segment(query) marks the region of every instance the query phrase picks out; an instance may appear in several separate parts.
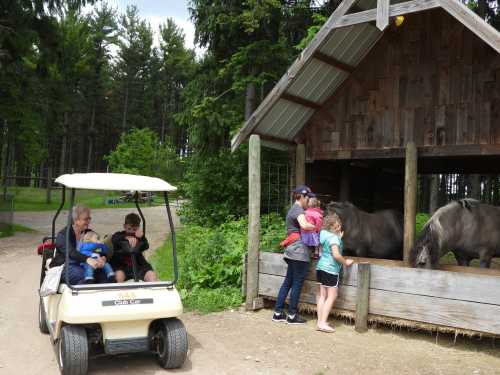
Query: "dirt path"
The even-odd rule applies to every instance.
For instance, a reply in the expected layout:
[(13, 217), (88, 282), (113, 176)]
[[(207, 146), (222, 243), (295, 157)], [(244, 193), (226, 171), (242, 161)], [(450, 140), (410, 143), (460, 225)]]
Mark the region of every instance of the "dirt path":
[[(188, 329), (190, 346), (189, 357), (183, 368), (173, 372), (192, 374), (356, 374), (364, 375), (413, 374), (500, 374), (500, 350), (491, 339), (475, 340), (459, 339), (454, 346), (452, 337), (439, 335), (438, 339), (428, 334), (393, 331), (387, 328), (371, 329), (365, 334), (356, 334), (352, 326), (336, 320), (337, 333), (330, 335), (314, 331), (312, 319), (306, 326), (290, 326), (271, 322), (269, 309), (255, 313), (248, 313), (241, 311), (230, 311), (202, 316), (194, 313), (186, 313), (182, 318)], [(16, 216), (16, 222), (40, 230), (40, 233), (21, 233), (12, 238), (2, 239), (0, 248), (0, 374), (59, 374), (48, 336), (39, 333), (37, 322), (37, 283), (39, 275), (39, 259), (34, 253), (34, 248), (44, 233), (48, 232), (48, 225), (51, 214), (47, 213), (23, 213)], [(162, 374), (167, 372), (158, 367), (153, 356), (144, 354), (93, 359), (90, 364), (90, 374)], [(115, 228), (112, 224), (130, 210), (113, 209), (93, 210), (93, 227), (101, 233), (113, 232)], [(160, 209), (147, 207), (145, 214), (148, 221), (148, 236), (153, 244), (160, 245), (165, 236), (162, 226), (165, 222)]]

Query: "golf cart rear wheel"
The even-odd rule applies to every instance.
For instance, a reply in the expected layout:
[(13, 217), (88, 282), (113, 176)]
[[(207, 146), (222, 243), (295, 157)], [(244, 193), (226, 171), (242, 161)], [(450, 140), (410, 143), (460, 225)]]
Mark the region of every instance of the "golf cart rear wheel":
[(41, 333), (48, 334), (49, 332), (48, 326), (47, 325), (45, 312), (42, 299), (40, 297), (39, 302), (38, 318), (39, 320), (39, 328)]
[(88, 343), (86, 330), (83, 327), (68, 325), (61, 328), (61, 335), (58, 346), (58, 361), (60, 370), (63, 375), (83, 375), (87, 374), (88, 366)]
[(183, 324), (179, 319), (172, 318), (170, 319), (163, 319), (159, 322), (158, 327), (157, 336), (159, 341), (158, 344), (158, 361), (163, 368), (168, 369), (178, 368), (182, 366), (187, 356), (188, 346), (187, 332)]

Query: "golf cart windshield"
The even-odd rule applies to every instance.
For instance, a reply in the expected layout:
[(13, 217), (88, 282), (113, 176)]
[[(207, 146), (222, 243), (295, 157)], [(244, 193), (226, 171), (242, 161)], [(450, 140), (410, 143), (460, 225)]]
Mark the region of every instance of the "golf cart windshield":
[[(71, 285), (69, 282), (69, 276), (68, 267), (65, 267), (65, 274), (63, 278), (68, 286), (74, 291), (78, 290), (107, 289), (116, 289), (161, 286), (172, 286), (178, 281), (178, 269), (176, 251), (176, 242), (173, 221), (168, 199), (168, 192), (177, 191), (176, 187), (159, 178), (146, 176), (112, 173), (79, 173), (77, 174), (66, 174), (60, 176), (54, 181), (62, 186), (62, 196), (61, 203), (52, 221), (52, 238), (55, 238), (55, 226), (56, 220), (65, 203), (66, 188), (71, 189), (70, 200), (68, 210), (68, 214), (66, 240), (66, 249), (69, 249), (69, 232), (72, 226), (72, 210), (75, 203), (75, 195), (76, 189), (102, 190), (108, 190), (112, 191), (123, 190), (131, 191), (135, 192), (135, 203), (138, 211), (142, 219), (144, 234), (146, 231), (146, 222), (139, 205), (138, 197), (140, 192), (163, 192), (165, 205), (166, 206), (172, 239), (173, 253), (174, 280), (165, 282), (130, 283), (124, 284)], [(66, 264), (69, 264), (69, 251), (66, 251)], [(138, 281), (136, 273), (133, 278)]]

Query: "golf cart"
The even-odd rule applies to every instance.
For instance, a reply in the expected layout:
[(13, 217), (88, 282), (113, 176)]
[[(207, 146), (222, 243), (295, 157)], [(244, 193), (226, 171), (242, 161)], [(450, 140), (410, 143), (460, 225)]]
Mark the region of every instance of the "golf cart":
[[(163, 192), (170, 230), (172, 235), (174, 280), (162, 282), (138, 282), (135, 260), (132, 252), (134, 279), (121, 283), (70, 285), (68, 267), (62, 268), (60, 283), (52, 294), (41, 296), (39, 307), (39, 328), (42, 333), (49, 333), (56, 355), (61, 374), (87, 374), (88, 359), (97, 355), (110, 355), (137, 352), (154, 352), (163, 368), (177, 368), (182, 366), (186, 358), (188, 348), (187, 333), (183, 324), (178, 318), (183, 313), (183, 306), (178, 292), (175, 287), (178, 277), (175, 234), (168, 198), (168, 192), (175, 191), (175, 187), (158, 178), (123, 174), (105, 173), (90, 173), (88, 174), (67, 174), (59, 177), (54, 181), (62, 186), (62, 196), (61, 203), (52, 221), (52, 235), (43, 239), (43, 243), (38, 250), (42, 258), (40, 287), (49, 272), (48, 264), (55, 253), (55, 226), (56, 220), (65, 203), (66, 190), (70, 190), (70, 196), (65, 249), (69, 249), (69, 232), (72, 225), (72, 209), (75, 203), (75, 189), (110, 190), (128, 190), (135, 191), (135, 203), (142, 220), (144, 233), (146, 233), (146, 222), (139, 205), (139, 192)], [(69, 251), (65, 251), (66, 264), (69, 264)]]

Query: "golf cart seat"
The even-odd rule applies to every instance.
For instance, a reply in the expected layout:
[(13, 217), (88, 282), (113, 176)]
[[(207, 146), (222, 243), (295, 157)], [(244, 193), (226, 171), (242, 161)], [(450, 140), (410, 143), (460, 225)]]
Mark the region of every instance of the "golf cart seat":
[(46, 270), (49, 268), (49, 265), (53, 258), (55, 253), (56, 246), (54, 242), (52, 237), (47, 237), (43, 238), (42, 243), (37, 246), (37, 254), (43, 257), (44, 261), (44, 266)]

